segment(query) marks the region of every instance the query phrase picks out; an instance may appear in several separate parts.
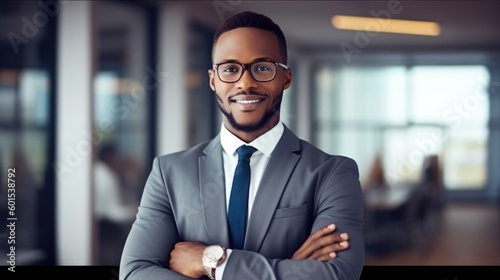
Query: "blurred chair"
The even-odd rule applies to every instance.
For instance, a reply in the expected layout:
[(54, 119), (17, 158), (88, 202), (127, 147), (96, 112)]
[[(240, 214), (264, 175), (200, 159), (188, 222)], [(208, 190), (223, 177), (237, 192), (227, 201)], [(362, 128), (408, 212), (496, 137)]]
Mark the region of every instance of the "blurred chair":
[(377, 153), (372, 164), (372, 166), (368, 175), (367, 179), (361, 184), (363, 192), (373, 188), (382, 188), (387, 187), (387, 183), (385, 177), (381, 154)]
[(422, 183), (426, 185), (427, 194), (426, 198), (432, 209), (433, 210), (440, 210), (444, 205), (443, 195), (444, 191), (444, 186), (442, 177), (442, 169), (440, 165), (439, 157), (436, 155), (429, 155), (424, 161), (424, 165)]
[(429, 155), (424, 159), (422, 177), (421, 181), (418, 185), (418, 190), (419, 202), (417, 205), (416, 221), (413, 227), (413, 240), (414, 246), (418, 249), (420, 254), (424, 253), (428, 250), (437, 231), (441, 220), (442, 213), (444, 206), (443, 193), (444, 195), (444, 186), (442, 178), (442, 169), (440, 165), (439, 157), (436, 155)]

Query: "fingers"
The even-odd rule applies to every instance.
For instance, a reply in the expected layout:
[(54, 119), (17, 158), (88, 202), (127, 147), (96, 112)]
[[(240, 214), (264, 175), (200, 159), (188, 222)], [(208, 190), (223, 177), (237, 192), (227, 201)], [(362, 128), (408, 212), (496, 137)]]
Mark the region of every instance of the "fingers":
[(339, 244), (342, 242), (348, 242), (346, 241), (348, 240), (343, 238), (344, 234), (335, 234), (331, 233), (333, 234), (326, 235), (319, 238), (314, 241), (311, 247), (312, 250), (313, 248), (315, 252), (323, 248), (332, 248), (336, 249), (339, 248)]
[(292, 258), (293, 259), (308, 259), (313, 252), (315, 251), (318, 245), (316, 241), (322, 237), (331, 233), (335, 230), (336, 226), (333, 224), (328, 225), (322, 228), (310, 235), (302, 245), (294, 254)]
[[(339, 252), (345, 250), (349, 247), (349, 242), (345, 239), (339, 235), (335, 234), (338, 237), (330, 240), (338, 240), (338, 238), (340, 238), (344, 241), (337, 242), (339, 241), (329, 243), (329, 244), (320, 248), (313, 252), (309, 259), (324, 261), (329, 261), (327, 260), (333, 259), (337, 257), (337, 252)], [(323, 237), (326, 238), (330, 238), (328, 237)]]
[(347, 249), (349, 245), (348, 241), (347, 241), (349, 237), (347, 233), (337, 234), (333, 234), (333, 232), (336, 228), (334, 224), (324, 227), (310, 235), (304, 243), (295, 253), (292, 258), (296, 260), (310, 259), (321, 260), (327, 260), (337, 257), (336, 251), (337, 252)]
[[(316, 243), (323, 237), (328, 235), (334, 232), (336, 228), (335, 224), (331, 224), (325, 227), (324, 227), (310, 235), (303, 245), (303, 247), (314, 247), (320, 245)], [(315, 250), (314, 248), (312, 249)]]

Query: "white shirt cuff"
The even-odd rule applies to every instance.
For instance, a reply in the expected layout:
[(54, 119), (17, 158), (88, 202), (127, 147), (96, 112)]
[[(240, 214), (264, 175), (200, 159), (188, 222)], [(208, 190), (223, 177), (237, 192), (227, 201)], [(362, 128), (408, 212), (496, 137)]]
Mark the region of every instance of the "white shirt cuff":
[(231, 249), (227, 249), (226, 252), (226, 258), (223, 263), (222, 263), (216, 268), (215, 273), (215, 279), (218, 280), (222, 280), (222, 277), (228, 260), (232, 252), (232, 250)]

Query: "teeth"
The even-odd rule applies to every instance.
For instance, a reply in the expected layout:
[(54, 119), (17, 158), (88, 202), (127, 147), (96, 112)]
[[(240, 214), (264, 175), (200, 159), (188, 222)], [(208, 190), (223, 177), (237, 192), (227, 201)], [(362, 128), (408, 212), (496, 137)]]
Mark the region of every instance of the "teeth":
[(236, 100), (236, 103), (245, 104), (256, 103), (260, 101), (260, 99), (256, 100)]

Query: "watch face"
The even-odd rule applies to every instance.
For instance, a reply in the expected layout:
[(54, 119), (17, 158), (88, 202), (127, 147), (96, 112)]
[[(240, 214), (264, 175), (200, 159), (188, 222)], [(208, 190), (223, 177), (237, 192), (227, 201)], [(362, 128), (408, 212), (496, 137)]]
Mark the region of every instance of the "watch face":
[(224, 253), (224, 250), (219, 246), (209, 246), (207, 249), (206, 253), (206, 257), (212, 260), (218, 260), (222, 258)]

